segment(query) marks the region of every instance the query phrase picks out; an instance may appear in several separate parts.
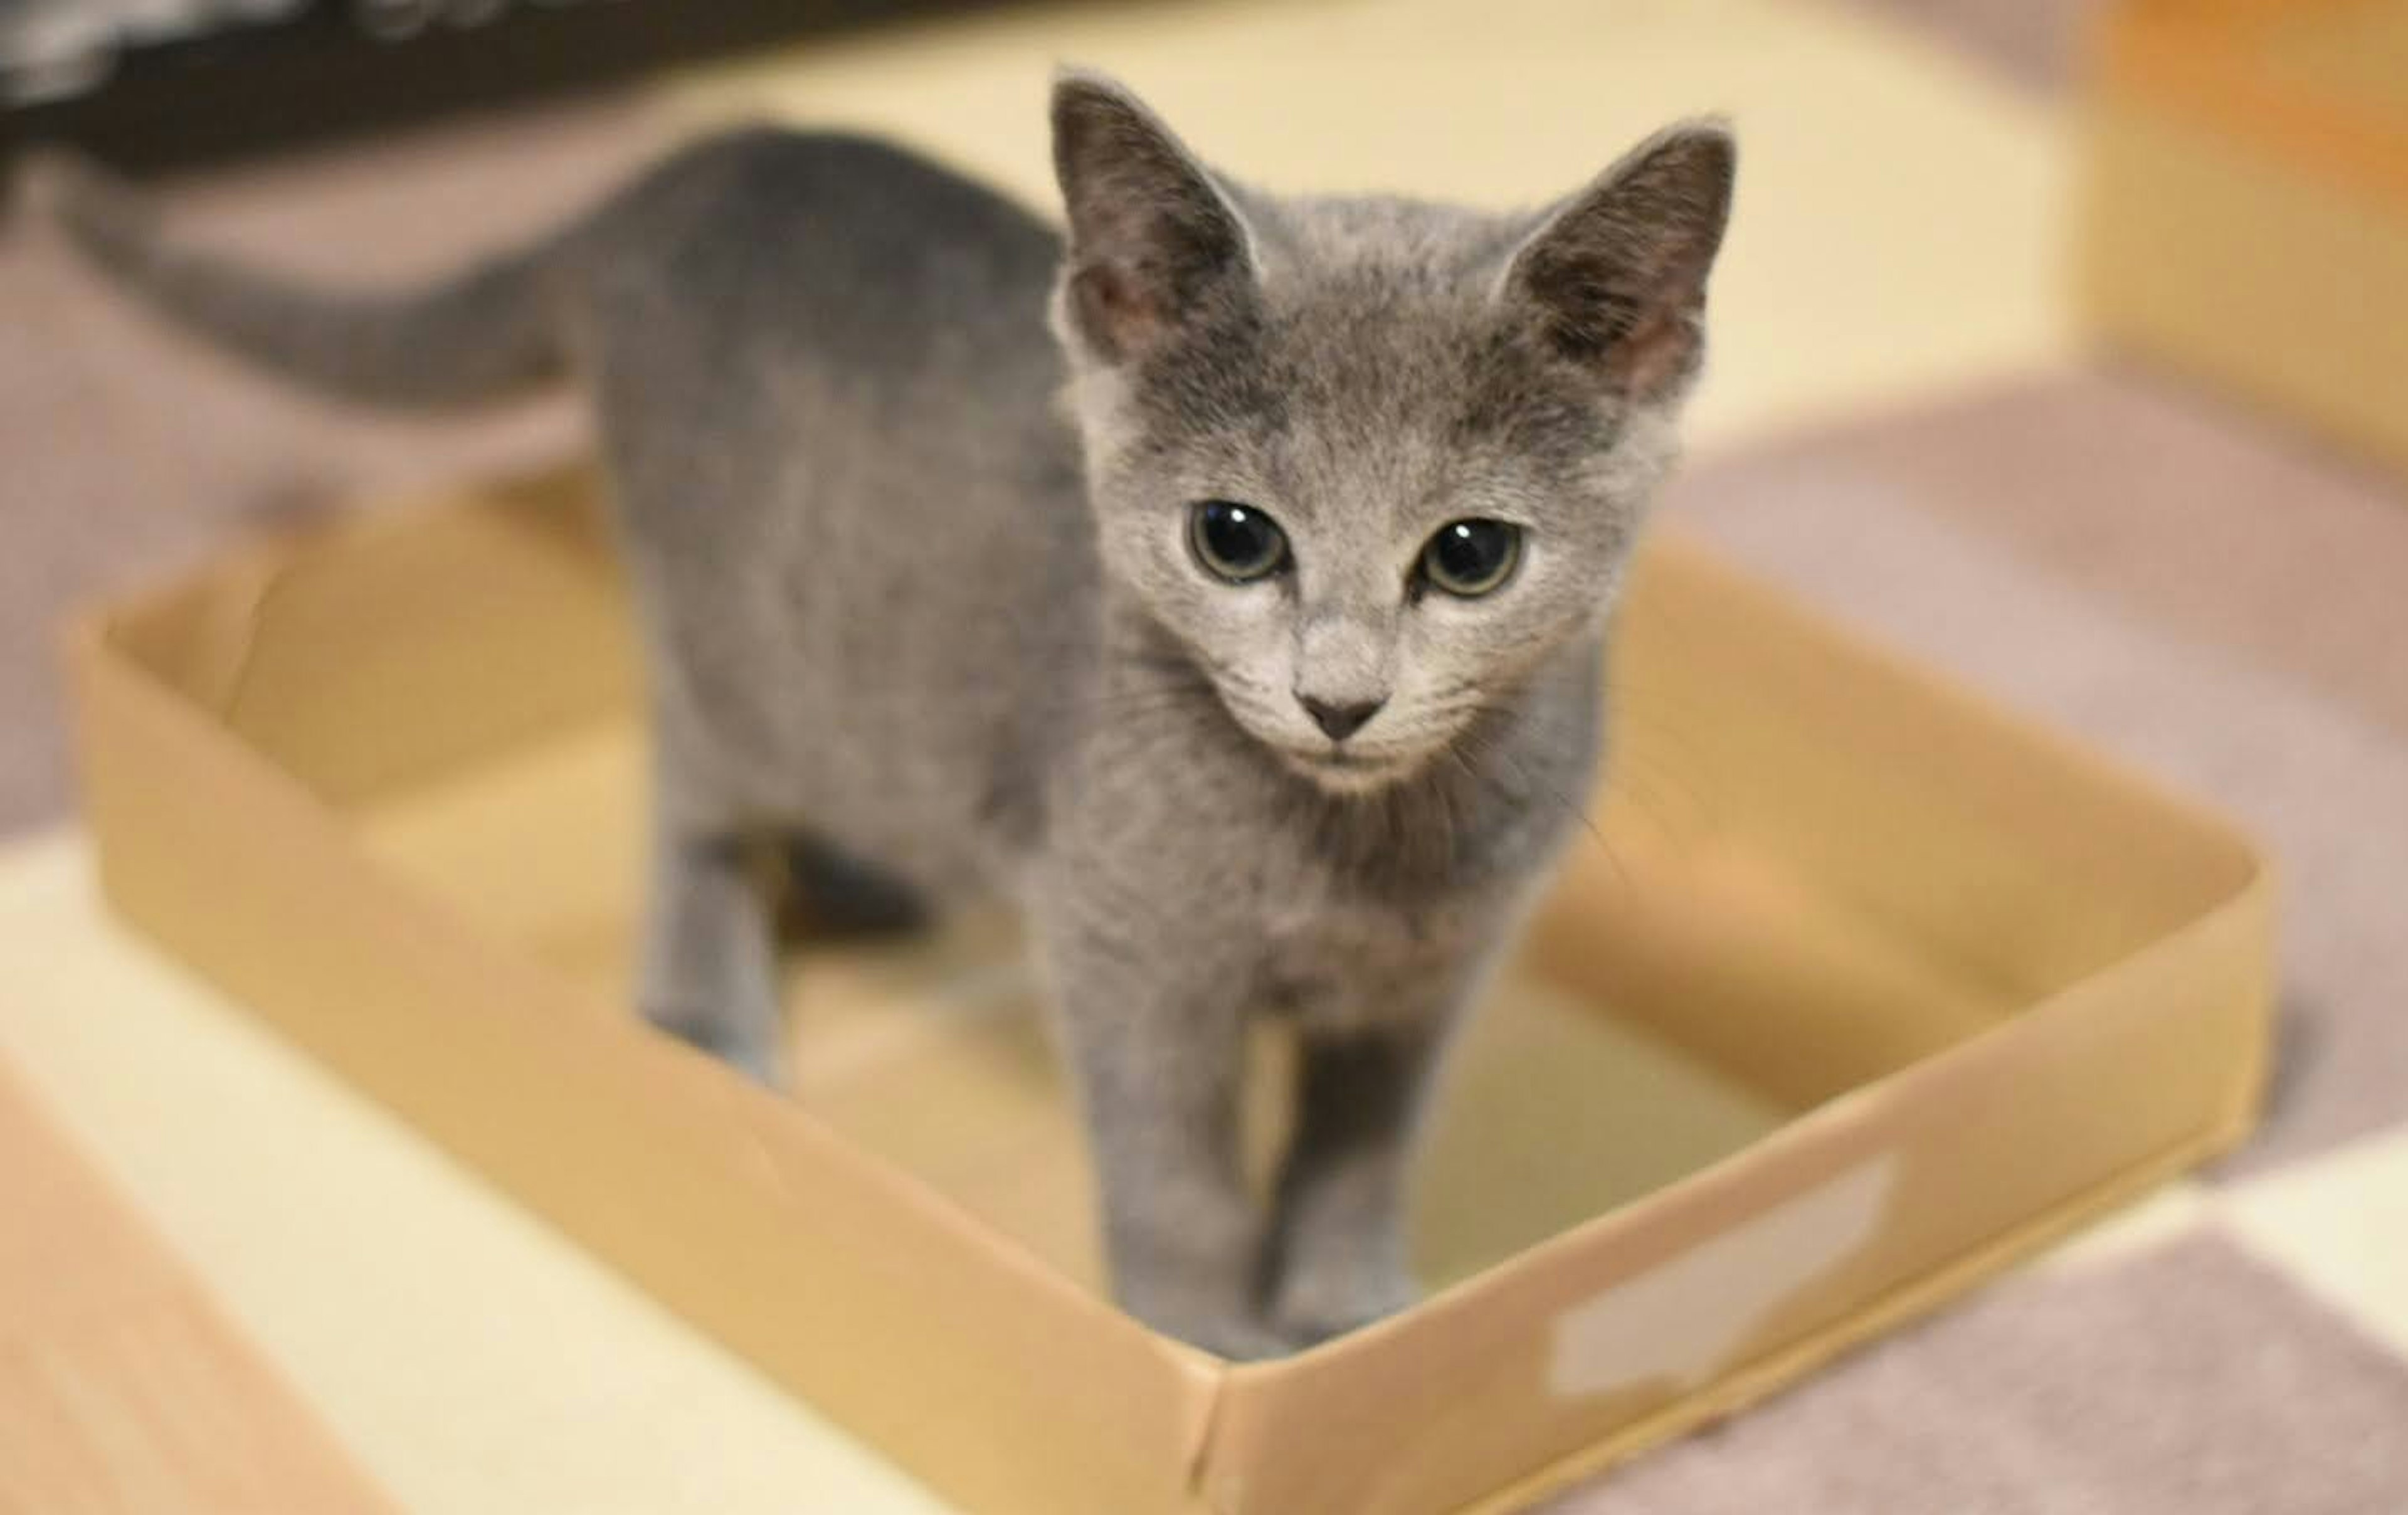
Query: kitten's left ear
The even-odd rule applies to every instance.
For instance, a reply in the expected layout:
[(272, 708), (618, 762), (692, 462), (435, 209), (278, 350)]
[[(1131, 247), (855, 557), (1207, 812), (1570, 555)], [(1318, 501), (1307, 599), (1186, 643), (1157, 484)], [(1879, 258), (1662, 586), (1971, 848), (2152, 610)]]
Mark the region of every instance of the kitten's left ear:
[(1057, 78), (1053, 99), (1054, 156), (1069, 225), (1068, 257), (1061, 294), (1061, 314), (1069, 335), (1108, 364), (1135, 358), (1168, 338), (1218, 293), (1251, 277), (1249, 236), (1234, 206), (1200, 163), (1134, 94), (1111, 80), (1085, 72), (1066, 72)]
[(1634, 149), (1586, 189), (1554, 210), (1515, 254), (1505, 278), (1504, 297), (1522, 304), (1541, 322), (1547, 337), (1564, 356), (1595, 371), (1618, 392), (1641, 399), (1672, 394), (1694, 375), (1702, 354), (1706, 282), (1728, 220), (1737, 149), (1727, 123), (1708, 120), (1670, 127)]

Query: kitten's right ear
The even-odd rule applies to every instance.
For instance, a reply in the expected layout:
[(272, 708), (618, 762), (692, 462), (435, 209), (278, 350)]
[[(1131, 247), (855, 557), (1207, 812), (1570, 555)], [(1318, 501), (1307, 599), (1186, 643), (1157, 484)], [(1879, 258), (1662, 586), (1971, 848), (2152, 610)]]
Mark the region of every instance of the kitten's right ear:
[(1227, 283), (1251, 277), (1249, 236), (1237, 210), (1202, 164), (1133, 93), (1096, 74), (1068, 72), (1056, 77), (1052, 104), (1054, 163), (1069, 224), (1068, 259), (1062, 290), (1063, 314), (1071, 335), (1100, 361), (1117, 364), (1140, 356), (1163, 341)]
[(1516, 254), (1506, 277), (1509, 296), (1536, 313), (1556, 350), (1620, 391), (1649, 399), (1678, 391), (1694, 376), (1702, 352), (1706, 285), (1729, 216), (1736, 160), (1736, 146), (1727, 122), (1708, 119), (1668, 128), (1633, 150), (1584, 191), (1557, 207)]

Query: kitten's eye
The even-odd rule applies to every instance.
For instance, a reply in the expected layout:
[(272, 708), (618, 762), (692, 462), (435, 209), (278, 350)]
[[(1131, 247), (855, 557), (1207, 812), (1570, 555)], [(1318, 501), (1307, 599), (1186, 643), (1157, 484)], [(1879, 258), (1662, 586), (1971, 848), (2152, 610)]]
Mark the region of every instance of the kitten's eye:
[(1290, 558), (1287, 538), (1277, 523), (1258, 508), (1230, 501), (1211, 499), (1191, 507), (1188, 536), (1197, 558), (1211, 573), (1233, 584), (1257, 580), (1283, 567)]
[(1468, 519), (1443, 525), (1425, 547), (1420, 566), (1426, 579), (1450, 594), (1469, 598), (1488, 594), (1510, 578), (1517, 565), (1521, 548), (1521, 529), (1509, 523), (1486, 519)]

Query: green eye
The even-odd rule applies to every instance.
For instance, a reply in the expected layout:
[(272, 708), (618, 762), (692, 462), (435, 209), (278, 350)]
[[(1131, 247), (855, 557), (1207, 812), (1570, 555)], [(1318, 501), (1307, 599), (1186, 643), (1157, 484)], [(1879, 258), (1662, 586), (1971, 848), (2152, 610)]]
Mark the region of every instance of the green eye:
[(1486, 519), (1469, 519), (1452, 522), (1440, 528), (1425, 547), (1420, 565), (1424, 579), (1450, 594), (1466, 598), (1479, 597), (1494, 591), (1509, 579), (1517, 565), (1521, 549), (1521, 529), (1509, 523)]
[(1194, 553), (1207, 570), (1229, 583), (1245, 583), (1265, 578), (1288, 565), (1290, 550), (1284, 533), (1268, 515), (1253, 507), (1226, 500), (1209, 500), (1194, 506), (1190, 510), (1189, 537)]

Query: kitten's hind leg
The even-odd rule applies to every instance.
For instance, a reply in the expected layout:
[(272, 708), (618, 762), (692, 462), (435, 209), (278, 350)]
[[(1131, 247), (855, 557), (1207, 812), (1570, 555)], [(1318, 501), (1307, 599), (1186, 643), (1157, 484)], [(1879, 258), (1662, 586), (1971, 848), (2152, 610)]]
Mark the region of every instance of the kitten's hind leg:
[(771, 914), (751, 861), (754, 855), (745, 837), (733, 831), (685, 827), (664, 815), (656, 819), (640, 971), (639, 1004), (645, 1018), (654, 1025), (722, 1058), (764, 1084), (778, 1088), (782, 1079), (782, 1033)]
[(905, 880), (806, 833), (795, 832), (781, 839), (781, 851), (801, 926), (808, 935), (825, 937), (860, 937), (896, 935), (921, 930), (934, 915), (926, 896)]

